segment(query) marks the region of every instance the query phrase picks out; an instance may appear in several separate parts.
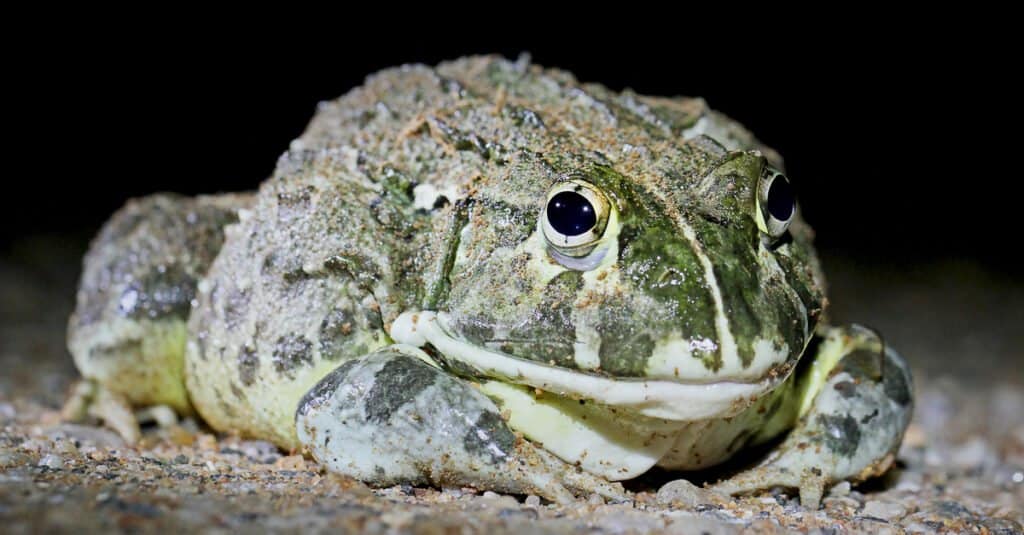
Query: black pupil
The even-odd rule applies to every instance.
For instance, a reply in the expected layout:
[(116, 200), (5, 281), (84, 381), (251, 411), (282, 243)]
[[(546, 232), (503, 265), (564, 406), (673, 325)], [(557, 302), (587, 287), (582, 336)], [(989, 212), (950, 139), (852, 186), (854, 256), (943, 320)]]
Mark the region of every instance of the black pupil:
[(553, 196), (549, 201), (546, 212), (549, 224), (558, 232), (569, 237), (584, 234), (595, 226), (597, 220), (593, 205), (582, 195), (573, 191), (563, 191)]
[(772, 182), (767, 195), (767, 204), (768, 212), (777, 220), (785, 222), (792, 216), (795, 207), (794, 194), (792, 187), (784, 175), (778, 175)]

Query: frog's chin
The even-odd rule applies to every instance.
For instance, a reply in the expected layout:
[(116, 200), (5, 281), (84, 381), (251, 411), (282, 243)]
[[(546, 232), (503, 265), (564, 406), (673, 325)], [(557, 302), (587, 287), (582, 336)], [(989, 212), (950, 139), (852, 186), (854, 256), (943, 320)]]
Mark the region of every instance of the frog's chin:
[(446, 313), (423, 311), (402, 313), (391, 325), (391, 337), (395, 342), (420, 347), (430, 345), (447, 359), (469, 367), (482, 376), (494, 378), (513, 383), (526, 385), (559, 395), (576, 399), (588, 399), (604, 405), (630, 409), (649, 417), (681, 421), (703, 420), (734, 415), (785, 380), (785, 375), (765, 378), (757, 382), (686, 383), (659, 379), (617, 379), (589, 374), (527, 360), (472, 344), (452, 334)]

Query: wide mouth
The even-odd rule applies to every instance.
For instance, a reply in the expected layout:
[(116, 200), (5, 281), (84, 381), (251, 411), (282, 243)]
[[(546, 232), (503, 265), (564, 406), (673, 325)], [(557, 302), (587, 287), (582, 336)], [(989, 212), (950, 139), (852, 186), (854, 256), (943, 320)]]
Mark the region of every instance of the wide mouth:
[(396, 342), (421, 347), (429, 344), (450, 363), (469, 368), (473, 373), (517, 384), (526, 385), (564, 397), (590, 400), (612, 407), (629, 409), (649, 417), (680, 421), (691, 421), (735, 415), (786, 379), (789, 374), (771, 374), (758, 382), (741, 382), (729, 381), (693, 383), (660, 379), (626, 378), (611, 378), (554, 366), (521, 358), (471, 343), (453, 334), (446, 314), (432, 311), (402, 313), (391, 325), (391, 336)]

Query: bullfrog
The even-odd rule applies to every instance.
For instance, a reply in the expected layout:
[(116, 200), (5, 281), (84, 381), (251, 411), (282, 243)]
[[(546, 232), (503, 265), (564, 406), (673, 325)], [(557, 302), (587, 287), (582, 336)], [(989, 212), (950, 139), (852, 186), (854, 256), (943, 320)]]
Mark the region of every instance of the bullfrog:
[(267, 440), (288, 451), (306, 453), (327, 469), (378, 486), (401, 484), (469, 487), (570, 501), (583, 494), (628, 499), (622, 483), (655, 467), (674, 473), (708, 468), (756, 445), (774, 444), (760, 460), (709, 488), (734, 495), (778, 487), (797, 488), (803, 504), (814, 507), (831, 484), (879, 476), (891, 466), (912, 412), (911, 379), (906, 362), (869, 328), (827, 325), (823, 274), (781, 157), (739, 124), (696, 98), (647, 96), (580, 82), (568, 72), (489, 55), (425, 66), (411, 65), (380, 71), (339, 99), (321, 103), (307, 128), (277, 161), (275, 171), (255, 192), (188, 197), (164, 193), (130, 201), (105, 224), (85, 257), (76, 308), (69, 322), (68, 347), (83, 378), (64, 410), (68, 418), (98, 417), (130, 440), (139, 438), (139, 418), (170, 414), (198, 416), (214, 430)]

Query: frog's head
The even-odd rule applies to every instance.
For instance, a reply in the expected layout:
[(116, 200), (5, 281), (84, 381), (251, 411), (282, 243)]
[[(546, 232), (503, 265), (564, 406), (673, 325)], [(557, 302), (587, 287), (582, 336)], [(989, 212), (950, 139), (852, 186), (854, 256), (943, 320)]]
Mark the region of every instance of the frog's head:
[[(474, 347), (555, 367), (619, 380), (641, 378), (687, 383), (755, 383), (771, 376), (785, 377), (805, 348), (823, 307), (822, 284), (808, 229), (798, 218), (789, 180), (756, 151), (711, 153), (689, 143), (675, 160), (667, 160), (659, 167), (581, 157), (547, 158), (524, 152), (507, 166), (507, 175), (482, 179), (465, 209), (464, 224), (451, 257), (450, 292), (437, 303), (447, 333)], [(675, 172), (673, 162), (687, 171)]]

